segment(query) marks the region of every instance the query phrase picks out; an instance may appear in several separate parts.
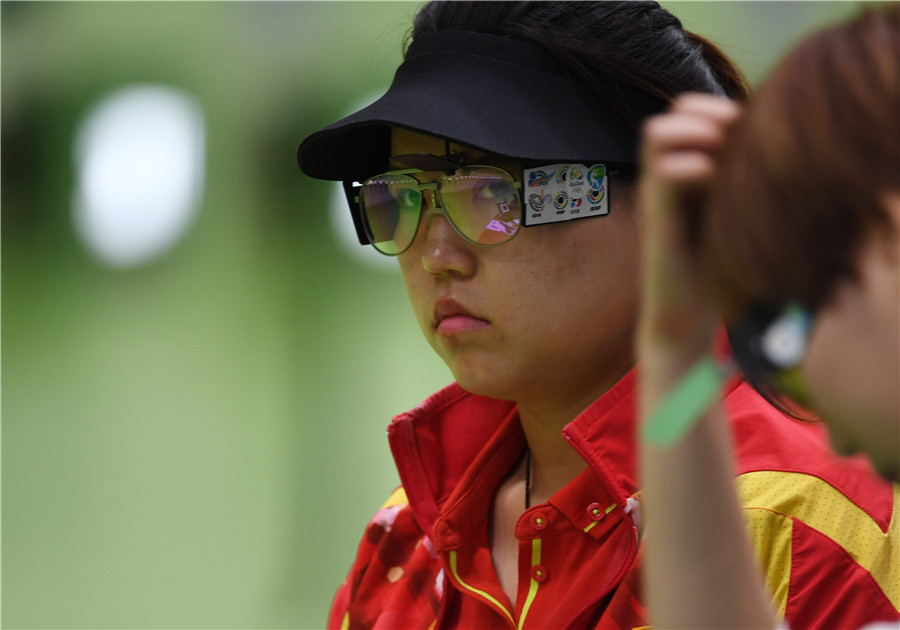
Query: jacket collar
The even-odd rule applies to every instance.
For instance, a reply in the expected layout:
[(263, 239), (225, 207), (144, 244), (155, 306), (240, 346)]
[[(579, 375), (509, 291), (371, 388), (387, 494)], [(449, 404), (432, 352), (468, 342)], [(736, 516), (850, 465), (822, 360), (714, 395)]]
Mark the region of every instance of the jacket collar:
[[(433, 526), (444, 504), (468, 468), (506, 419), (517, 411), (514, 403), (471, 394), (455, 383), (436, 393), (411, 411), (396, 416), (388, 428), (388, 438), (400, 477), (416, 519), (429, 537), (433, 537)], [(632, 370), (563, 429), (563, 435), (599, 476), (613, 500), (623, 505), (636, 489), (635, 446), (635, 370)]]

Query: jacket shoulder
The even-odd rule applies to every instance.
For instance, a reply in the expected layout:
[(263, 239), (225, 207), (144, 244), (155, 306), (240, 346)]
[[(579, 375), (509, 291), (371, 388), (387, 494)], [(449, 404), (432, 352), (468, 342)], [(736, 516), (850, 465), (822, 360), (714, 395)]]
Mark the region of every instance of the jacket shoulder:
[[(891, 520), (893, 508), (893, 490), (891, 484), (878, 476), (868, 459), (862, 456), (840, 457), (831, 449), (825, 425), (816, 421), (801, 421), (785, 415), (773, 407), (747, 384), (741, 384), (728, 395), (725, 402), (736, 448), (738, 471), (740, 475), (768, 472), (793, 473), (815, 477), (835, 490), (866, 513), (886, 531)], [(756, 475), (761, 479), (773, 479), (779, 475)], [(790, 493), (791, 483), (784, 482), (783, 488)]]
[(400, 486), (392, 492), (367, 525), (348, 576), (336, 593), (329, 616), (329, 628), (399, 627), (412, 628), (426, 627), (435, 620), (443, 588), (443, 576), (439, 559), (429, 538), (425, 535), (413, 516), (404, 488)]
[(895, 487), (888, 496), (881, 496), (892, 514), (885, 529), (868, 513), (836, 488), (816, 476), (794, 472), (758, 471), (738, 476), (737, 485), (751, 541), (758, 561), (764, 569), (767, 586), (781, 615), (789, 620), (791, 628), (818, 627), (859, 627), (869, 622), (900, 619), (900, 487)]
[(749, 387), (733, 391), (726, 400), (738, 456), (737, 488), (756, 555), (766, 572), (766, 582), (782, 615), (788, 619), (792, 628), (813, 627), (859, 627), (868, 622), (900, 618), (900, 489), (878, 477), (865, 457), (841, 458), (831, 450), (825, 428), (821, 423), (802, 422), (781, 414)]

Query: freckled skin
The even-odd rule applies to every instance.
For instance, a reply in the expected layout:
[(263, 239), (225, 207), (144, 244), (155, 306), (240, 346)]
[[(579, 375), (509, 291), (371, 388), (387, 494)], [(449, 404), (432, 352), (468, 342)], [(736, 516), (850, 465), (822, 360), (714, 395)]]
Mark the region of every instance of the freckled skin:
[[(425, 337), (464, 388), (475, 393), (516, 401), (565, 406), (583, 400), (585, 406), (624, 375), (634, 364), (633, 339), (639, 291), (639, 228), (629, 192), (611, 182), (611, 212), (606, 216), (522, 229), (512, 241), (496, 247), (481, 247), (465, 242), (452, 228), (440, 212), (426, 204), (416, 238), (408, 250), (398, 257), (410, 301)], [(434, 303), (441, 298), (451, 298), (463, 304), (472, 314), (491, 323), (489, 327), (472, 334), (441, 336), (433, 328)], [(393, 130), (391, 154), (422, 153), (444, 154), (444, 141), (401, 130)], [(522, 168), (510, 163), (496, 163), (472, 150), (450, 145), (467, 154), (470, 163), (486, 162), (504, 166), (520, 179)], [(440, 174), (428, 174), (423, 179), (436, 179)]]
[[(416, 240), (398, 259), (413, 310), (426, 339), (451, 370), (458, 382), (470, 392), (518, 402), (520, 420), (532, 453), (532, 504), (545, 500), (584, 469), (585, 463), (562, 439), (560, 429), (622, 377), (636, 363), (633, 345), (640, 288), (639, 228), (630, 190), (610, 181), (610, 213), (605, 216), (522, 229), (510, 242), (494, 247), (476, 246), (461, 238), (427, 196)], [(515, 603), (518, 580), (518, 544), (513, 531), (524, 506), (524, 459), (498, 489), (490, 513), (491, 555), (503, 590)], [(461, 334), (442, 334), (433, 327), (435, 302), (449, 298), (489, 325)], [(392, 136), (392, 154), (427, 153), (443, 155), (446, 149), (442, 140), (394, 129)], [(504, 167), (520, 179), (522, 169), (516, 164), (498, 162), (469, 149), (451, 144), (451, 148), (466, 154), (470, 163), (486, 163)], [(439, 173), (420, 174), (422, 181), (438, 179)]]

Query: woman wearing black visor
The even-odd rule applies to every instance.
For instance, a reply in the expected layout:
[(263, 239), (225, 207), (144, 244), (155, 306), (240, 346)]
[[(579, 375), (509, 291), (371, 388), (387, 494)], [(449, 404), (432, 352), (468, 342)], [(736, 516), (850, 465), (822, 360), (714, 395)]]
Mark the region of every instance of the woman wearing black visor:
[[(649, 623), (640, 586), (641, 539), (640, 489), (635, 458), (636, 364), (633, 342), (640, 296), (640, 211), (633, 196), (638, 134), (643, 119), (664, 110), (675, 95), (690, 90), (744, 99), (745, 87), (739, 72), (712, 45), (682, 29), (678, 20), (653, 2), (600, 3), (432, 2), (418, 12), (405, 58), (388, 92), (374, 104), (304, 139), (297, 153), (301, 170), (313, 177), (343, 181), (360, 242), (397, 257), (415, 315), (428, 342), (448, 365), (457, 381), (389, 424), (389, 440), (402, 483), (368, 525), (349, 575), (335, 597), (328, 626), (358, 628), (638, 628)], [(735, 549), (735, 554), (754, 554), (762, 563), (777, 606), (794, 628), (860, 625), (870, 619), (860, 606), (823, 606), (818, 580), (860, 567), (833, 539), (806, 524), (790, 510), (805, 501), (790, 488), (753, 475), (761, 470), (777, 476), (786, 471), (824, 478), (868, 507), (891, 503), (891, 492), (865, 466), (836, 459), (819, 427), (786, 419), (747, 385), (733, 379), (724, 386), (725, 404), (736, 439), (742, 497), (755, 548)], [(878, 585), (856, 579), (833, 598), (878, 600)], [(666, 527), (661, 517), (649, 531)]]

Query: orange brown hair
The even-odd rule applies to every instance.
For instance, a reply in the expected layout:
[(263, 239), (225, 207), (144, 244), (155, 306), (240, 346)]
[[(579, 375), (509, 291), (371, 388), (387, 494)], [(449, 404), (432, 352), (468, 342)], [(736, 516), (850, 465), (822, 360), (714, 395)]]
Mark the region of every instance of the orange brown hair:
[(888, 8), (868, 7), (852, 21), (820, 31), (795, 48), (755, 94), (740, 121), (732, 129), (720, 161), (720, 173), (712, 189), (699, 238), (700, 255), (726, 320), (757, 304), (779, 305), (794, 299), (813, 309), (824, 303), (838, 278), (855, 276), (855, 257), (865, 238), (875, 230), (893, 229), (885, 204), (885, 193), (900, 191), (900, 5), (892, 4)]

